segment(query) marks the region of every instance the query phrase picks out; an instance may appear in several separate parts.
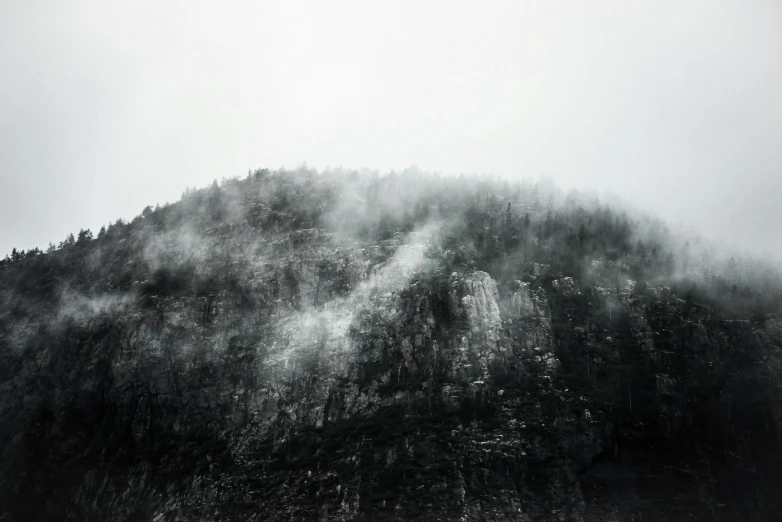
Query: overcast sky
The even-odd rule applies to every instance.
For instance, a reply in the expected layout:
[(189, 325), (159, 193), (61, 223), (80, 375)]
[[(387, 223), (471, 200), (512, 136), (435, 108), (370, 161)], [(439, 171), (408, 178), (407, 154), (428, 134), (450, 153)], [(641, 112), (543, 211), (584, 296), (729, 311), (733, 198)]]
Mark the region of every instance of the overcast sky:
[(68, 233), (136, 216), (146, 205), (178, 200), (185, 186), (200, 186), (259, 167), (368, 167), (385, 171), (411, 166), (444, 173), (486, 173), (533, 178), (549, 173), (560, 186), (609, 190), (673, 223), (682, 222), (709, 237), (782, 259), (782, 4), (778, 0), (532, 1), (483, 2), (369, 1), (262, 2), (1, 0), (0, 15), (0, 254), (61, 241)]

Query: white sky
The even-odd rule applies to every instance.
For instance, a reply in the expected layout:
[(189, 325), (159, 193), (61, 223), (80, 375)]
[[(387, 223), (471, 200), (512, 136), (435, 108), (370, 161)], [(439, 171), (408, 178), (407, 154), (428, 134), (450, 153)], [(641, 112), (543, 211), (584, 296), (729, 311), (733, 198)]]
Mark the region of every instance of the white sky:
[(61, 241), (68, 233), (137, 215), (145, 205), (177, 200), (186, 186), (200, 186), (259, 167), (368, 167), (385, 171), (412, 166), (444, 173), (487, 173), (535, 178), (547, 172), (562, 186), (609, 190), (674, 223), (681, 221), (706, 235), (753, 251), (782, 257), (782, 4), (778, 0), (656, 1), (509, 1), (505, 2), (409, 1), (222, 2), (1, 0), (0, 15), (0, 254)]

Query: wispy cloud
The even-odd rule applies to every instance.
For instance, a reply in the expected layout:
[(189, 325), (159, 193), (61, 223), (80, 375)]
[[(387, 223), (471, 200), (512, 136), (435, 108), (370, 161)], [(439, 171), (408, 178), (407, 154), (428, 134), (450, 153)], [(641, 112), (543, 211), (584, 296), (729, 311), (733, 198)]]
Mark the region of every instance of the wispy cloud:
[(374, 270), (345, 297), (332, 300), (320, 308), (312, 307), (284, 318), (277, 325), (278, 338), (283, 339), (283, 346), (272, 355), (272, 362), (289, 358), (302, 349), (310, 349), (319, 346), (338, 352), (350, 351), (349, 331), (357, 317), (367, 312), (379, 314), (386, 320), (391, 318), (396, 311), (395, 300), (399, 292), (406, 289), (416, 275), (433, 269), (434, 261), (426, 256), (426, 249), (436, 241), (443, 226), (443, 222), (433, 221), (425, 224), (410, 233), (387, 262)]
[(88, 295), (65, 288), (60, 293), (59, 305), (56, 314), (57, 322), (71, 319), (82, 322), (90, 320), (102, 315), (119, 313), (132, 305), (135, 300), (135, 295), (128, 293), (107, 293), (95, 295)]

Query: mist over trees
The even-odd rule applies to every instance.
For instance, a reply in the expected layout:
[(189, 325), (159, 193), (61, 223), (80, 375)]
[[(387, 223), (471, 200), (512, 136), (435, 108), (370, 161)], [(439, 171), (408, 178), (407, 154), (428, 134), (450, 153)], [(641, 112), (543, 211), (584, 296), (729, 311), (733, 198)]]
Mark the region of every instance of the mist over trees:
[[(367, 515), (396, 511), (388, 497), (420, 512), (425, 498), (449, 514), (500, 495), (539, 511), (541, 520), (567, 502), (573, 514), (614, 505), (596, 489), (601, 480), (586, 472), (625, 448), (625, 472), (646, 478), (646, 458), (660, 463), (657, 484), (690, 489), (690, 498), (667, 496), (669, 513), (711, 513), (716, 499), (724, 501), (724, 520), (742, 519), (737, 514), (776, 510), (779, 416), (777, 393), (782, 285), (778, 267), (764, 261), (728, 255), (695, 238), (681, 237), (660, 221), (587, 194), (564, 193), (549, 180), (518, 182), (483, 176), (445, 177), (411, 168), (399, 173), (260, 169), (198, 189), (186, 189), (178, 203), (146, 207), (128, 223), (120, 219), (98, 230), (83, 229), (43, 251), (12, 251), (0, 266), (0, 518), (62, 520), (64, 512), (107, 520), (148, 519), (160, 511), (203, 520), (205, 506), (216, 506), (212, 520), (246, 519), (250, 512), (266, 519), (315, 519), (315, 509), (345, 510), (348, 487), (353, 508)], [(644, 503), (649, 490), (638, 482), (625, 498)], [(426, 498), (404, 489), (417, 481), (430, 482)], [(453, 469), (457, 457), (473, 464)]]
[(697, 239), (675, 236), (660, 220), (603, 204), (593, 195), (562, 192), (548, 180), (511, 182), (486, 176), (445, 177), (413, 169), (381, 175), (372, 171), (329, 171), (318, 173), (304, 167), (288, 171), (254, 170), (245, 179), (231, 178), (202, 189), (187, 189), (178, 203), (146, 208), (128, 224), (121, 219), (102, 228), (95, 238), (89, 229), (70, 234), (55, 247), (12, 252), (0, 262), (0, 284), (6, 309), (39, 313), (54, 306), (63, 287), (88, 294), (107, 292), (131, 293), (140, 297), (154, 292), (173, 293), (189, 291), (204, 295), (218, 288), (234, 288), (241, 293), (239, 282), (256, 264), (321, 232), (334, 244), (384, 241), (409, 232), (433, 218), (444, 222), (437, 243), (438, 252), (454, 269), (468, 267), (487, 271), (502, 284), (522, 278), (522, 269), (532, 263), (548, 265), (551, 271), (588, 283), (616, 289), (631, 281), (639, 292), (647, 286), (668, 286), (690, 302), (714, 305), (725, 317), (762, 319), (764, 314), (782, 311), (782, 279), (777, 265), (749, 257), (727, 256)]

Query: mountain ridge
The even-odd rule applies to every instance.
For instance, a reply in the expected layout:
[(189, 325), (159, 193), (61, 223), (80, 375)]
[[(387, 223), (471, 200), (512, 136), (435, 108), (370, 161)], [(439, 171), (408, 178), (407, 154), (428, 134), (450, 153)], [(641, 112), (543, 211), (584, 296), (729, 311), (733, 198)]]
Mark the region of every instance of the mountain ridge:
[(113, 224), (94, 238), (86, 231), (49, 253), (18, 256), (0, 266), (0, 355), (1, 361), (0, 496), (5, 520), (623, 520), (642, 516), (644, 520), (775, 520), (782, 512), (775, 495), (782, 431), (780, 286), (774, 271), (760, 265), (697, 258), (696, 245), (674, 245), (660, 223), (636, 221), (589, 200), (544, 201), (551, 189), (482, 178), (443, 178), (422, 174), (375, 176), (261, 171), (184, 195), (179, 203), (145, 211), (129, 223)]

